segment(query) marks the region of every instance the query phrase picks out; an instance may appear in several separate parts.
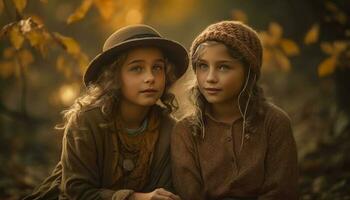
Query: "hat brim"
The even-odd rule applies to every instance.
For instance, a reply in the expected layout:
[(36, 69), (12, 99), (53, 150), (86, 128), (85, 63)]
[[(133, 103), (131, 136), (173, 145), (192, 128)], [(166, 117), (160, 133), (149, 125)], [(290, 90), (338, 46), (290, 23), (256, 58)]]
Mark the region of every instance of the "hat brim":
[(148, 38), (138, 38), (125, 41), (114, 46), (106, 51), (99, 54), (90, 62), (84, 75), (83, 79), (85, 86), (89, 85), (91, 83), (95, 82), (98, 77), (105, 67), (112, 63), (120, 53), (130, 49), (142, 46), (148, 46), (157, 47), (161, 49), (164, 53), (167, 58), (175, 65), (174, 72), (176, 79), (180, 78), (186, 71), (188, 66), (189, 62), (188, 54), (185, 48), (180, 44), (174, 41), (162, 38), (154, 37), (150, 37)]

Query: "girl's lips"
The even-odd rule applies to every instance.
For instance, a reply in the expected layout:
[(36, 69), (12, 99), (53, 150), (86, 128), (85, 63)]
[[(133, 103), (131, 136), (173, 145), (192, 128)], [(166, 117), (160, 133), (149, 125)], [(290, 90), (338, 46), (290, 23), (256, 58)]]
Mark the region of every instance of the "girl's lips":
[(215, 94), (221, 91), (221, 89), (215, 88), (204, 88), (207, 93), (210, 94)]
[(158, 91), (154, 89), (145, 89), (147, 90), (143, 90), (139, 93), (155, 93)]

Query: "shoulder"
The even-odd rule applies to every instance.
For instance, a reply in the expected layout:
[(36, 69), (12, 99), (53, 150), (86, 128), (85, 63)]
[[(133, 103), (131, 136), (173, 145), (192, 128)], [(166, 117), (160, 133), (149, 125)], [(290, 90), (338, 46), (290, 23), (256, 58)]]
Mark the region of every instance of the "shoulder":
[(164, 127), (165, 126), (169, 128), (171, 128), (175, 125), (176, 121), (170, 114), (170, 112), (165, 108), (158, 105), (155, 105), (155, 108), (154, 108), (160, 117), (161, 123)]
[(192, 127), (195, 123), (195, 116), (193, 115), (188, 115), (190, 116), (186, 116), (177, 121), (175, 127), (177, 128), (188, 129)]
[(265, 130), (267, 131), (268, 135), (274, 135), (280, 137), (285, 137), (292, 134), (291, 120), (289, 116), (284, 110), (277, 106), (271, 103), (270, 102), (266, 111), (265, 124)]
[(283, 109), (272, 103), (268, 103), (266, 106), (266, 110), (265, 123), (285, 123), (290, 124), (291, 122), (291, 120), (289, 116)]
[(94, 129), (98, 127), (108, 126), (109, 121), (108, 120), (107, 116), (104, 115), (101, 109), (101, 107), (93, 107), (91, 108), (85, 108), (78, 112), (77, 117), (75, 122), (77, 122), (74, 124), (70, 124), (68, 127), (71, 129), (76, 129), (83, 130)]
[(177, 121), (176, 122), (173, 131), (173, 137), (189, 138), (193, 138), (191, 137), (194, 136), (193, 131), (194, 133), (195, 121), (195, 116), (191, 115), (189, 116), (187, 116)]

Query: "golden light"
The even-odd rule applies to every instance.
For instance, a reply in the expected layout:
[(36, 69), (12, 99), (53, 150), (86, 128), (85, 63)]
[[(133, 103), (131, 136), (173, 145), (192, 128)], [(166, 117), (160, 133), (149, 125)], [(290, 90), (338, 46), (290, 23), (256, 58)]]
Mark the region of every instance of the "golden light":
[(134, 24), (141, 23), (143, 19), (142, 13), (137, 9), (132, 9), (128, 11), (126, 15), (125, 20), (126, 24)]
[(73, 84), (71, 85), (64, 85), (60, 87), (59, 92), (59, 98), (62, 104), (66, 105), (67, 106), (71, 105), (74, 101), (77, 96), (78, 96), (79, 90), (77, 86)]

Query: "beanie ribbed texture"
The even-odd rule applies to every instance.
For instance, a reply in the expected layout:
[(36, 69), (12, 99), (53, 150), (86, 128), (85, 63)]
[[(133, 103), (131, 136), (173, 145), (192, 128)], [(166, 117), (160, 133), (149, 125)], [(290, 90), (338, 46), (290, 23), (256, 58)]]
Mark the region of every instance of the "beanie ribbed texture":
[(193, 42), (190, 50), (190, 54), (191, 58), (198, 47), (201, 43), (208, 41), (215, 41), (223, 43), (229, 47), (234, 49), (240, 53), (249, 64), (251, 68), (256, 74), (258, 79), (260, 75), (260, 71), (262, 63), (262, 45), (257, 33), (257, 32), (248, 26), (238, 21), (223, 21), (211, 25), (207, 27), (204, 31), (199, 34)]

